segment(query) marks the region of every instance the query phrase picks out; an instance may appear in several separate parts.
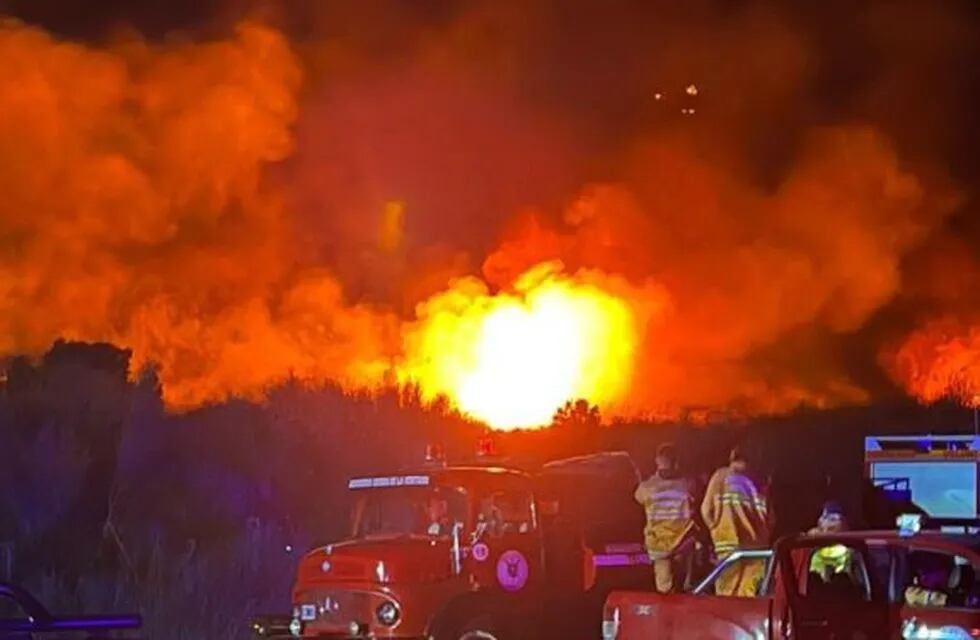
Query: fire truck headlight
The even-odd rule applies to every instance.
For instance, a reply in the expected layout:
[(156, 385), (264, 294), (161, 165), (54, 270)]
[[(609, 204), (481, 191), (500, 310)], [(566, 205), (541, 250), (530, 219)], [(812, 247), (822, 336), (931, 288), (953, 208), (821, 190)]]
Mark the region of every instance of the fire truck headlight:
[(608, 605), (604, 609), (604, 613), (602, 625), (602, 636), (603, 640), (615, 640), (618, 638), (620, 625), (620, 611), (617, 606), (610, 609)]
[(392, 601), (385, 601), (376, 608), (376, 616), (378, 621), (382, 624), (388, 626), (393, 626), (398, 620), (400, 616), (400, 612), (397, 606)]
[(289, 633), (294, 637), (301, 637), (303, 629), (303, 624), (299, 618), (293, 617), (289, 624)]
[(967, 640), (975, 636), (965, 629), (954, 625), (950, 625), (939, 627), (931, 627), (912, 618), (912, 619), (904, 621), (902, 628), (902, 638), (906, 640)]

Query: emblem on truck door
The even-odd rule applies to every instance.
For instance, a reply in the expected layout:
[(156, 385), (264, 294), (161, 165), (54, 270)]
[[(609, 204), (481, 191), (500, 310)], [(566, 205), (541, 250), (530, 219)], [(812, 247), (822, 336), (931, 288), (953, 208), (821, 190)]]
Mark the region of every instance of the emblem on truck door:
[(529, 567), (526, 559), (520, 551), (514, 550), (508, 550), (501, 554), (497, 562), (496, 572), (498, 581), (502, 588), (507, 591), (518, 591), (524, 587), (528, 579), (529, 573)]
[(481, 562), (486, 561), (489, 556), (489, 550), (488, 546), (484, 543), (478, 543), (473, 546), (472, 553), (473, 556), (476, 561)]

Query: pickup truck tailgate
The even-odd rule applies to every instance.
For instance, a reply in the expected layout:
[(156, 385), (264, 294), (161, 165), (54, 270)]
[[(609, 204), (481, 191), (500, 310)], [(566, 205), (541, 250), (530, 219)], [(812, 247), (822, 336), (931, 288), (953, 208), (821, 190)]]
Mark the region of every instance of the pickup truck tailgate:
[(678, 594), (664, 595), (648, 592), (619, 591), (610, 595), (606, 607), (607, 612), (606, 619), (611, 619), (613, 609), (619, 608), (618, 618), (619, 622), (616, 640), (668, 640), (757, 640), (769, 638), (769, 621), (773, 599), (766, 597), (752, 598)]

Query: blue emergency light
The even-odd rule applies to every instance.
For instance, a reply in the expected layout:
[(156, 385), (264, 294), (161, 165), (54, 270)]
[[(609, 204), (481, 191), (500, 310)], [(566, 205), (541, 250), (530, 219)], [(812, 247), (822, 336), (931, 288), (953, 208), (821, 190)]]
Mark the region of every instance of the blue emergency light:
[(921, 514), (902, 514), (897, 517), (896, 522), (899, 535), (903, 537), (910, 537), (920, 532), (922, 528), (922, 518)]

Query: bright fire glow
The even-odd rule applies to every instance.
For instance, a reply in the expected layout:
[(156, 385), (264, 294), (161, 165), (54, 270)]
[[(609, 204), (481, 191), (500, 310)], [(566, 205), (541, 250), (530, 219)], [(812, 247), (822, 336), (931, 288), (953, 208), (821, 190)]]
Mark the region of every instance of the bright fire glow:
[(406, 338), (407, 358), (399, 372), (402, 382), (417, 382), (425, 399), (444, 395), (462, 411), (498, 429), (528, 428), (549, 424), (556, 410), (569, 400), (583, 398), (602, 407), (622, 397), (627, 390), (638, 339), (633, 312), (625, 301), (603, 287), (598, 277), (580, 274), (573, 277), (561, 274), (561, 263), (544, 263), (528, 271), (515, 282), (513, 291), (491, 295), (482, 281), (474, 278), (459, 279), (451, 288), (419, 306), (419, 321)]

